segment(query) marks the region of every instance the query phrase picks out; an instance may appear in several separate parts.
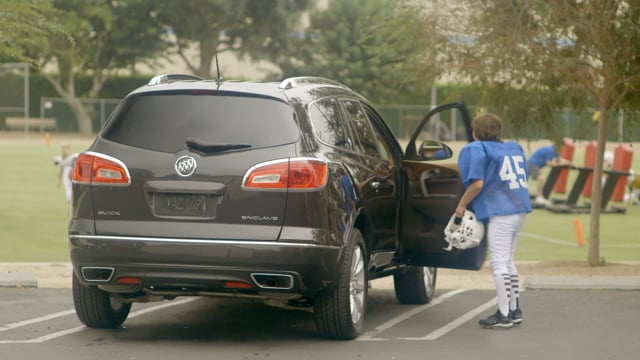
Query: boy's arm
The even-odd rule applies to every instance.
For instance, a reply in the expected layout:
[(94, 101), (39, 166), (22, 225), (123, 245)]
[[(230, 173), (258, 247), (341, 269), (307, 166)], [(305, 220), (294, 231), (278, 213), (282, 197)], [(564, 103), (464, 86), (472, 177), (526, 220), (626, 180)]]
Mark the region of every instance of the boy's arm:
[(550, 160), (547, 161), (546, 165), (550, 166), (561, 165), (573, 165), (571, 161), (566, 159), (561, 156), (557, 154), (555, 157)]
[(462, 217), (467, 206), (481, 191), (484, 185), (484, 181), (480, 179), (477, 179), (472, 181), (465, 191), (458, 203), (455, 213), (457, 217)]

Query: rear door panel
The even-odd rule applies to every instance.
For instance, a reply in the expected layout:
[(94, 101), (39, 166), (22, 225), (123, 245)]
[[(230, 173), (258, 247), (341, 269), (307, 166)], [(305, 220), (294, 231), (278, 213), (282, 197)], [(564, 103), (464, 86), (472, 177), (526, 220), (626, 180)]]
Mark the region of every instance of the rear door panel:
[(473, 270), (479, 269), (484, 261), (486, 250), (486, 241), (483, 241), (479, 247), (465, 250), (454, 249), (450, 251), (443, 250), (449, 245), (444, 239), (444, 230), (463, 192), (463, 186), (455, 164), (429, 164), (405, 160), (404, 164), (409, 178), (409, 194), (405, 204), (402, 209), (403, 225), (401, 239), (407, 259), (412, 265)]

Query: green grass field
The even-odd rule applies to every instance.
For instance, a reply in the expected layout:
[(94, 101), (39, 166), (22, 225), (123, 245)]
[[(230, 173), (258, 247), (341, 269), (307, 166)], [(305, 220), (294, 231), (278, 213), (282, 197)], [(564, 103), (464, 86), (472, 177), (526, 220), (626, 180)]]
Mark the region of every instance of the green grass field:
[[(4, 171), (0, 178), (0, 197), (2, 205), (0, 209), (0, 261), (68, 261), (66, 237), (69, 213), (63, 187), (57, 187), (58, 181), (57, 177), (59, 169), (54, 163), (54, 157), (60, 154), (60, 145), (54, 144), (47, 146), (43, 138), (40, 144), (8, 143), (0, 143), (0, 153)], [(78, 152), (85, 149), (87, 145), (72, 145), (71, 152)]]
[[(67, 230), (68, 212), (63, 187), (57, 187), (57, 168), (53, 163), (54, 157), (59, 154), (61, 141), (55, 135), (51, 145), (47, 146), (45, 141), (8, 141), (13, 135), (5, 135), (0, 140), (0, 156), (3, 166), (3, 173), (0, 178), (0, 262), (55, 262), (68, 261), (66, 234)], [(529, 215), (521, 236), (516, 256), (517, 260), (587, 260), (588, 245), (578, 247), (574, 219), (580, 219), (585, 240), (589, 239), (589, 214), (557, 214), (539, 208)], [(602, 214), (600, 224), (600, 255), (606, 262), (625, 261), (640, 261), (640, 205), (628, 207), (626, 214)], [(71, 143), (71, 152), (80, 152), (88, 146), (91, 140), (75, 141)], [(575, 162), (581, 164), (580, 149), (576, 149)], [(552, 198), (566, 198), (566, 194), (552, 194)], [(637, 170), (640, 160), (637, 155), (633, 165)], [(573, 183), (570, 175), (567, 189)], [(622, 206), (621, 202), (610, 205)]]

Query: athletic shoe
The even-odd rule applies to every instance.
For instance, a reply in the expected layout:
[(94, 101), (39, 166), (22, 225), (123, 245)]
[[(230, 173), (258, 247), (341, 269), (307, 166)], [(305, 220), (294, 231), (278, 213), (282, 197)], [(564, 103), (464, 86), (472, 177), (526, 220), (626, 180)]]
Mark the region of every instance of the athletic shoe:
[(514, 324), (509, 316), (505, 316), (501, 314), (501, 313), (498, 309), (495, 314), (491, 315), (485, 319), (480, 320), (479, 323), (481, 327), (490, 329), (499, 328), (506, 329), (510, 328), (514, 326)]
[(541, 196), (537, 196), (534, 201), (535, 204), (543, 206), (548, 206), (552, 205), (551, 201)]
[(512, 310), (509, 312), (509, 316), (511, 320), (515, 326), (519, 326), (522, 322), (523, 321), (522, 316), (522, 312), (520, 308), (516, 308), (518, 309)]

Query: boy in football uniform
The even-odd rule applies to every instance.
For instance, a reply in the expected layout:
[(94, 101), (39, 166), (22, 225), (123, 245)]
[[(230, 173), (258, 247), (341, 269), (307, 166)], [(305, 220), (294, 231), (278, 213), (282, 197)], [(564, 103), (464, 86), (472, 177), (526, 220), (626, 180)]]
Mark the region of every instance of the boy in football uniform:
[(486, 224), (490, 253), (490, 261), (498, 299), (498, 311), (478, 323), (484, 328), (509, 328), (522, 323), (522, 312), (519, 305), (519, 278), (514, 259), (514, 255), (520, 231), (531, 208), (530, 198), (527, 185), (527, 164), (523, 148), (514, 141), (501, 141), (502, 125), (500, 118), (494, 114), (481, 114), (472, 121), (473, 134), (475, 141), (464, 146), (459, 155), (458, 164), (465, 189), (455, 211), (455, 217), (462, 217), (467, 207), (474, 211), (478, 220)]
[(552, 202), (545, 198), (543, 192), (545, 179), (541, 169), (547, 166), (551, 166), (567, 164), (571, 166), (571, 161), (567, 160), (560, 156), (558, 149), (561, 147), (557, 144), (550, 145), (541, 147), (534, 152), (529, 158), (527, 164), (528, 176), (536, 181), (536, 194), (535, 203), (538, 205), (549, 206)]
[(57, 186), (60, 187), (62, 184), (64, 187), (66, 199), (68, 204), (71, 204), (72, 190), (72, 178), (71, 174), (78, 154), (70, 154), (70, 145), (64, 144), (61, 148), (61, 155), (56, 156), (54, 159), (54, 165), (59, 166), (58, 178), (58, 182)]

